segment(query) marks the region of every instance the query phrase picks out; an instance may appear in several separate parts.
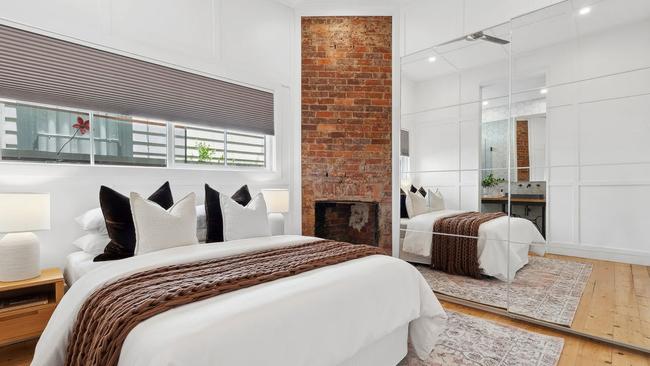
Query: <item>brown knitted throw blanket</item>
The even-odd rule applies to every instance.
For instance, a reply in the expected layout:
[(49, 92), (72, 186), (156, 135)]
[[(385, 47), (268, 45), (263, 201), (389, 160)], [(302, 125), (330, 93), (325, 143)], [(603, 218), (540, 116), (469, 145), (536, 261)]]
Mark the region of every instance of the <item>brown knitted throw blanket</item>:
[[(504, 216), (504, 213), (490, 213), (468, 212), (436, 220), (433, 227), (432, 256), (432, 266), (437, 270), (456, 275), (463, 275), (481, 279), (478, 260), (477, 241), (479, 226), (483, 223)], [(441, 235), (437, 233), (446, 234), (452, 235)]]
[(133, 274), (109, 284), (93, 293), (85, 302), (79, 312), (68, 345), (65, 366), (102, 366), (117, 365), (123, 343), (130, 331), (142, 321), (173, 308), (197, 301), (319, 268), (377, 254), (384, 254), (379, 248), (332, 241), (320, 241), (303, 245), (267, 250), (228, 257), (162, 267)]

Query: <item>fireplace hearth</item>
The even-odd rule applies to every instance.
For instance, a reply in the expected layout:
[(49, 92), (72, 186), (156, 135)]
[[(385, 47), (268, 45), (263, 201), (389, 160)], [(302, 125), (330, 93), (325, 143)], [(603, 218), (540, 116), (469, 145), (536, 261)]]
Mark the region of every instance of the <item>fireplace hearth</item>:
[(315, 201), (315, 235), (322, 238), (359, 244), (365, 244), (378, 246), (379, 238), (379, 227), (378, 223), (379, 213), (379, 206), (377, 202), (359, 201), (346, 201), (326, 200), (326, 201)]

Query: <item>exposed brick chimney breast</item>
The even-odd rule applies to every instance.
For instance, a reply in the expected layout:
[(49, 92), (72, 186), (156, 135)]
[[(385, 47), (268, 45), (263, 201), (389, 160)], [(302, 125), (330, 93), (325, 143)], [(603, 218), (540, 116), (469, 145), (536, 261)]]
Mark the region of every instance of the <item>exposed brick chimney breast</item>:
[(379, 203), (379, 245), (387, 249), (391, 247), (391, 204), (392, 54), (392, 17), (302, 17), (302, 226), (304, 235), (313, 235), (315, 227), (315, 200), (353, 200), (374, 201)]

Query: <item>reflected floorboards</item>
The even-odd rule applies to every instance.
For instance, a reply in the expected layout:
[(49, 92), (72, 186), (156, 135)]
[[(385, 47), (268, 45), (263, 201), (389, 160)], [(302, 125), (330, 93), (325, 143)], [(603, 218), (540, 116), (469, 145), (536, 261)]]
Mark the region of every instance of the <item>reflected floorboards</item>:
[(445, 309), (475, 316), (502, 324), (512, 326), (547, 335), (564, 338), (565, 343), (561, 357), (557, 366), (583, 366), (592, 365), (637, 366), (650, 366), (650, 355), (635, 352), (586, 339), (581, 337), (570, 335), (550, 329), (492, 313), (456, 304), (443, 301), (442, 303)]

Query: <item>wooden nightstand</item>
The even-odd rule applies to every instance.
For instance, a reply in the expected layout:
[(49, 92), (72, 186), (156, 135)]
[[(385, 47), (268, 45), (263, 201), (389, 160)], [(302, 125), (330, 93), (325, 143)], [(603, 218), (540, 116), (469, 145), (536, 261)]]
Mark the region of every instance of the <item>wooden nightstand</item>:
[(12, 282), (0, 282), (0, 346), (22, 341), (40, 336), (55, 308), (62, 298), (64, 290), (64, 281), (62, 271), (57, 268), (43, 270), (40, 276), (32, 279)]

